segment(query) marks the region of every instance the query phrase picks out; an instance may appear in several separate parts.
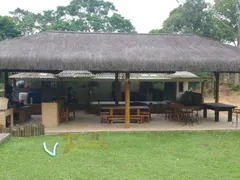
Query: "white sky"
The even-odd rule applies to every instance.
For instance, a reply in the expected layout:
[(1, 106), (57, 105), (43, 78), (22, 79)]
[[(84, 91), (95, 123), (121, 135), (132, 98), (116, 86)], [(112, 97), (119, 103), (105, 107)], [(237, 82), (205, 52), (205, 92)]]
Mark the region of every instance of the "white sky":
[[(132, 24), (136, 27), (137, 32), (142, 33), (148, 33), (152, 29), (160, 28), (163, 21), (169, 16), (169, 12), (178, 6), (177, 0), (107, 0), (113, 2), (119, 13), (126, 18), (131, 20)], [(58, 6), (62, 5), (63, 6), (68, 5), (71, 0), (42, 0), (38, 1), (32, 0), (6, 0), (1, 3), (0, 8), (0, 15), (8, 15), (8, 12), (13, 10), (19, 7), (19, 8), (27, 10), (34, 12), (40, 12), (43, 10), (47, 10), (54, 9)], [(211, 2), (212, 0), (206, 0)]]

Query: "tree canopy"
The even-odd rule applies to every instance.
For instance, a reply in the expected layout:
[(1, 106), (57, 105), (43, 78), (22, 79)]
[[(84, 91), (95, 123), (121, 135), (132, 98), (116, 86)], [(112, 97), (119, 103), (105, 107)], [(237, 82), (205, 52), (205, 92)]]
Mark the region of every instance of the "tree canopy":
[(0, 41), (2, 40), (9, 39), (19, 36), (21, 34), (20, 31), (18, 31), (16, 26), (11, 17), (5, 16), (0, 16)]
[[(223, 42), (232, 43), (236, 46), (240, 46), (240, 0), (215, 0), (213, 5), (206, 3), (205, 0), (182, 0), (180, 1), (176, 0), (180, 3), (179, 6), (171, 11), (168, 18), (163, 22), (161, 29), (154, 29), (149, 32), (152, 33), (163, 33), (161, 32), (170, 33), (189, 33), (221, 41)], [(234, 84), (239, 84), (239, 74), (235, 74), (234, 79)], [(209, 75), (208, 74), (199, 73), (204, 76)]]
[(221, 38), (228, 42), (233, 42), (234, 44), (237, 38), (238, 30), (238, 20), (240, 16), (239, 15), (237, 11), (238, 11), (239, 4), (236, 2), (239, 0), (215, 0), (215, 5), (214, 3), (213, 11), (215, 12), (215, 16), (223, 25), (223, 27), (225, 31), (222, 31)]
[(49, 30), (74, 31), (89, 32), (136, 32), (134, 27), (129, 20), (118, 14), (116, 9), (113, 3), (107, 1), (101, 0), (72, 0), (69, 5), (65, 6), (58, 6), (56, 10), (48, 10), (41, 13), (35, 13), (22, 9), (18, 8), (11, 12), (10, 13), (13, 17), (16, 24), (19, 30), (25, 35), (33, 34), (37, 32)]
[(168, 18), (164, 21), (162, 25), (162, 29), (149, 31), (152, 33), (166, 32), (167, 33), (189, 33), (210, 38), (221, 41), (235, 43), (237, 36), (237, 21), (238, 17), (236, 5), (236, 0), (215, 0), (214, 6), (204, 1), (206, 0), (187, 0), (182, 2), (179, 6), (171, 11)]

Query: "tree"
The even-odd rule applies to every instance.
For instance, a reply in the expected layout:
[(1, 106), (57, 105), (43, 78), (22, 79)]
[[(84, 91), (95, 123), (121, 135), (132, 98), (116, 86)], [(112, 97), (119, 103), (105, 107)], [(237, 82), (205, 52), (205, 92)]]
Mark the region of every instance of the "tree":
[(203, 0), (186, 0), (186, 1), (182, 3), (176, 8), (171, 11), (169, 16), (163, 23), (162, 27), (161, 32), (180, 33), (190, 33), (219, 40), (220, 40), (218, 33), (216, 33), (220, 27), (217, 23), (213, 17), (214, 13), (211, 11), (211, 5), (207, 3)]
[[(161, 30), (155, 30), (152, 32), (185, 33), (190, 33), (205, 37), (206, 37), (228, 43), (232, 43), (236, 45), (236, 46), (240, 44), (240, 12), (239, 8), (240, 0), (215, 0), (215, 4), (212, 6), (203, 0), (185, 0), (180, 3), (179, 7), (172, 10), (168, 18), (164, 22)], [(235, 84), (238, 84), (239, 80), (239, 76), (237, 73), (235, 76)], [(239, 36), (238, 41), (236, 40)]]
[(20, 31), (17, 30), (16, 26), (13, 21), (11, 17), (5, 16), (0, 16), (0, 42), (1, 40), (10, 39), (21, 35)]
[(161, 29), (153, 29), (148, 33), (158, 34), (159, 33), (163, 33), (163, 30)]
[(210, 38), (224, 42), (234, 42), (233, 38), (234, 34), (229, 27), (224, 24), (222, 20), (219, 19), (219, 17), (213, 7), (208, 3), (203, 0), (187, 0), (182, 2), (179, 6), (171, 11), (169, 16), (164, 22), (162, 26), (161, 32), (180, 33), (188, 33), (195, 34), (201, 36)]
[(237, 5), (236, 0), (215, 0), (215, 3), (213, 9), (215, 16), (222, 25), (224, 25), (225, 29), (225, 33), (224, 35), (223, 33), (221, 38), (228, 42), (231, 42), (235, 44), (236, 45), (235, 43), (237, 39), (238, 29), (238, 20)]
[(34, 32), (37, 31), (37, 24), (36, 26), (37, 15), (33, 13), (22, 9), (18, 8), (11, 12), (10, 13), (13, 17), (13, 19), (19, 31), (20, 31), (24, 34), (22, 35), (30, 35)]
[(113, 3), (107, 1), (101, 0), (72, 0), (69, 5), (65, 6), (58, 6), (56, 10), (48, 10), (37, 14), (24, 10), (18, 8), (12, 12), (10, 12), (19, 28), (23, 33), (25, 35), (33, 34), (40, 31), (53, 30), (70, 31), (93, 32), (135, 32), (135, 29), (129, 20), (118, 14), (116, 9)]
[[(9, 39), (20, 36), (21, 35), (20, 31), (18, 31), (15, 23), (14, 23), (12, 18), (7, 16), (0, 16), (0, 41)], [(4, 77), (1, 71), (0, 73), (0, 89), (4, 89), (4, 86), (3, 81)]]
[[(222, 38), (228, 42), (232, 42), (234, 45), (239, 47), (240, 45), (240, 1), (238, 0), (215, 0), (214, 9), (215, 14), (216, 16), (222, 24), (224, 24), (226, 31), (226, 32)], [(239, 74), (235, 74), (234, 79), (234, 83), (235, 85), (239, 84)]]

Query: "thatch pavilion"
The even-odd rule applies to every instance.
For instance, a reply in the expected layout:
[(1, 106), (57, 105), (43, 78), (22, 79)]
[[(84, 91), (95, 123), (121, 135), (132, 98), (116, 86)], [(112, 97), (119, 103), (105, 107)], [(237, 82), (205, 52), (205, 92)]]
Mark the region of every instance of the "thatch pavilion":
[[(63, 99), (67, 100), (66, 92), (68, 87), (72, 87), (74, 94), (74, 106), (76, 110), (87, 110), (87, 112), (99, 115), (102, 107), (124, 105), (125, 97), (124, 91), (125, 83), (125, 73), (119, 73), (118, 76), (119, 83), (118, 88), (114, 88), (115, 82), (115, 73), (99, 73), (93, 74), (88, 71), (63, 71), (58, 74), (30, 72), (24, 73), (17, 73), (8, 77), (13, 80), (13, 84), (17, 84), (14, 82), (20, 82), (24, 84), (22, 88), (15, 87), (15, 93), (27, 93), (31, 92), (38, 93), (41, 102), (51, 102), (55, 99)], [(162, 107), (158, 104), (163, 104), (177, 100), (179, 94), (190, 90), (193, 85), (200, 87), (203, 82), (208, 80), (208, 78), (203, 78), (189, 72), (177, 72), (172, 74), (150, 73), (131, 73), (130, 79), (131, 83), (131, 87), (130, 98), (132, 106), (138, 104), (149, 106), (151, 103), (151, 111), (153, 114), (157, 113), (164, 113), (164, 107)], [(37, 112), (41, 113), (41, 105), (39, 101), (37, 102), (35, 96), (32, 103), (35, 105), (31, 105), (29, 96), (27, 101), (31, 107), (33, 114)], [(192, 101), (192, 105), (196, 104), (204, 101), (202, 94), (204, 93), (195, 92), (193, 97), (197, 96), (198, 98)], [(46, 87), (45, 84), (52, 84), (51, 88)], [(16, 96), (12, 96), (15, 102), (17, 101)], [(34, 106), (35, 111), (33, 111), (33, 106)]]
[[(126, 104), (126, 113), (125, 124), (127, 128), (130, 127), (129, 113), (130, 101), (129, 81), (130, 73), (159, 73), (180, 71), (201, 72), (215, 72), (217, 86), (216, 91), (216, 102), (218, 102), (219, 80), (219, 73), (224, 72), (233, 73), (240, 72), (240, 51), (238, 48), (215, 41), (188, 34), (181, 35), (165, 34), (137, 34), (115, 33), (90, 33), (68, 32), (43, 32), (38, 34), (13, 39), (0, 42), (0, 69), (5, 72), (17, 71), (48, 72), (59, 72), (65, 70), (87, 70), (93, 73), (99, 73), (112, 72), (116, 73), (116, 81), (118, 78), (118, 73), (126, 73), (126, 94), (125, 98)], [(5, 73), (5, 79), (7, 83), (7, 73)]]

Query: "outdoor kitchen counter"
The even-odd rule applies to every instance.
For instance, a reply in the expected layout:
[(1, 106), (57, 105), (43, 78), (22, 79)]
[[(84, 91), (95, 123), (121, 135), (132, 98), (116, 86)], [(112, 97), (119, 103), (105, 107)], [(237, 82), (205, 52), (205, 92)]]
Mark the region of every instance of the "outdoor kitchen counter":
[(57, 101), (55, 102), (46, 102), (42, 103), (42, 124), (46, 126), (47, 127), (54, 127), (58, 126), (60, 117), (60, 111), (61, 101)]
[(13, 108), (14, 116), (14, 124), (17, 124), (22, 123), (30, 119), (31, 119), (31, 110), (30, 106), (21, 106), (23, 107), (19, 107)]

